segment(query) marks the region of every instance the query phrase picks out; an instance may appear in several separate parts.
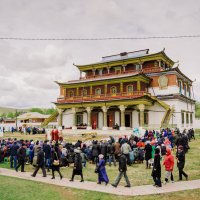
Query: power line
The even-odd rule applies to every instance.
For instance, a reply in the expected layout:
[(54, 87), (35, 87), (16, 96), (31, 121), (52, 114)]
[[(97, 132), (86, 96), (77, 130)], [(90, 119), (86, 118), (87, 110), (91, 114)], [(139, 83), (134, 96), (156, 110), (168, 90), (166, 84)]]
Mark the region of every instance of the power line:
[(93, 38), (59, 38), (41, 38), (33, 37), (35, 38), (18, 37), (0, 37), (0, 40), (30, 40), (35, 41), (33, 40), (48, 41), (89, 41), (112, 40), (141, 40), (158, 39), (176, 39), (193, 38), (200, 38), (200, 34), (196, 34), (198, 35), (186, 35), (168, 36), (152, 36), (134, 37), (107, 37), (99, 38), (101, 37)]

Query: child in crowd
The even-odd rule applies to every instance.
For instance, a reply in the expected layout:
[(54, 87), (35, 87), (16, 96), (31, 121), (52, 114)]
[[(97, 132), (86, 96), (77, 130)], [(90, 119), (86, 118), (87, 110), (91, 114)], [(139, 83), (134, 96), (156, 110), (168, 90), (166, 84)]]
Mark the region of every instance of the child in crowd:
[(165, 166), (165, 172), (166, 170), (165, 178), (165, 183), (164, 181), (165, 185), (168, 181), (170, 177), (171, 179), (171, 181), (174, 182), (173, 178), (173, 174), (172, 174), (174, 166), (174, 157), (171, 153), (171, 150), (169, 149), (167, 149), (165, 158), (164, 159), (163, 165)]

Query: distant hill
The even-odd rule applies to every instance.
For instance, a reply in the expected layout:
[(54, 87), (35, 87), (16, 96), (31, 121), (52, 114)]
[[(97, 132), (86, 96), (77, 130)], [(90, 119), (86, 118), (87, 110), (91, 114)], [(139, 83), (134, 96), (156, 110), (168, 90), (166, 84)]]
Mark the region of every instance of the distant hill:
[[(4, 107), (0, 107), (0, 114), (6, 113), (4, 114), (6, 114), (10, 112), (14, 112), (12, 113), (16, 112), (16, 108)], [(31, 109), (17, 109), (18, 112), (26, 112), (30, 110)]]

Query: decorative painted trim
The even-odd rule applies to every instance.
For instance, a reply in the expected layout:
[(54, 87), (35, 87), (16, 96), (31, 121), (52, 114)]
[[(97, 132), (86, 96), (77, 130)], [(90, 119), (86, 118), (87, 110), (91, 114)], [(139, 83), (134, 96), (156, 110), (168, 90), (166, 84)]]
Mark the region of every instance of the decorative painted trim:
[(112, 106), (118, 106), (122, 105), (127, 106), (134, 106), (139, 104), (143, 104), (147, 106), (152, 106), (153, 104), (153, 100), (147, 97), (141, 97), (143, 98), (134, 99), (120, 100), (116, 100), (105, 102), (90, 102), (76, 103), (68, 104), (70, 103), (64, 104), (59, 104), (55, 103), (57, 108), (67, 109), (68, 108), (77, 107), (75, 108), (84, 107), (93, 107)]

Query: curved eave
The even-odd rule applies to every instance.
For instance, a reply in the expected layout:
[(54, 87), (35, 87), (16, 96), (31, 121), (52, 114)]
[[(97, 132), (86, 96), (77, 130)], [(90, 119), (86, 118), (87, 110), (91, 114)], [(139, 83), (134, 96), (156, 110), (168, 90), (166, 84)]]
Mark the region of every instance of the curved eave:
[(106, 67), (110, 67), (120, 65), (133, 63), (137, 63), (142, 62), (156, 60), (162, 60), (166, 62), (171, 67), (173, 66), (175, 62), (168, 57), (163, 50), (159, 52), (154, 54), (148, 54), (144, 56), (132, 58), (130, 58), (119, 60), (104, 62), (100, 63), (96, 63), (84, 65), (77, 65), (73, 64), (81, 71), (92, 69), (96, 69)]

